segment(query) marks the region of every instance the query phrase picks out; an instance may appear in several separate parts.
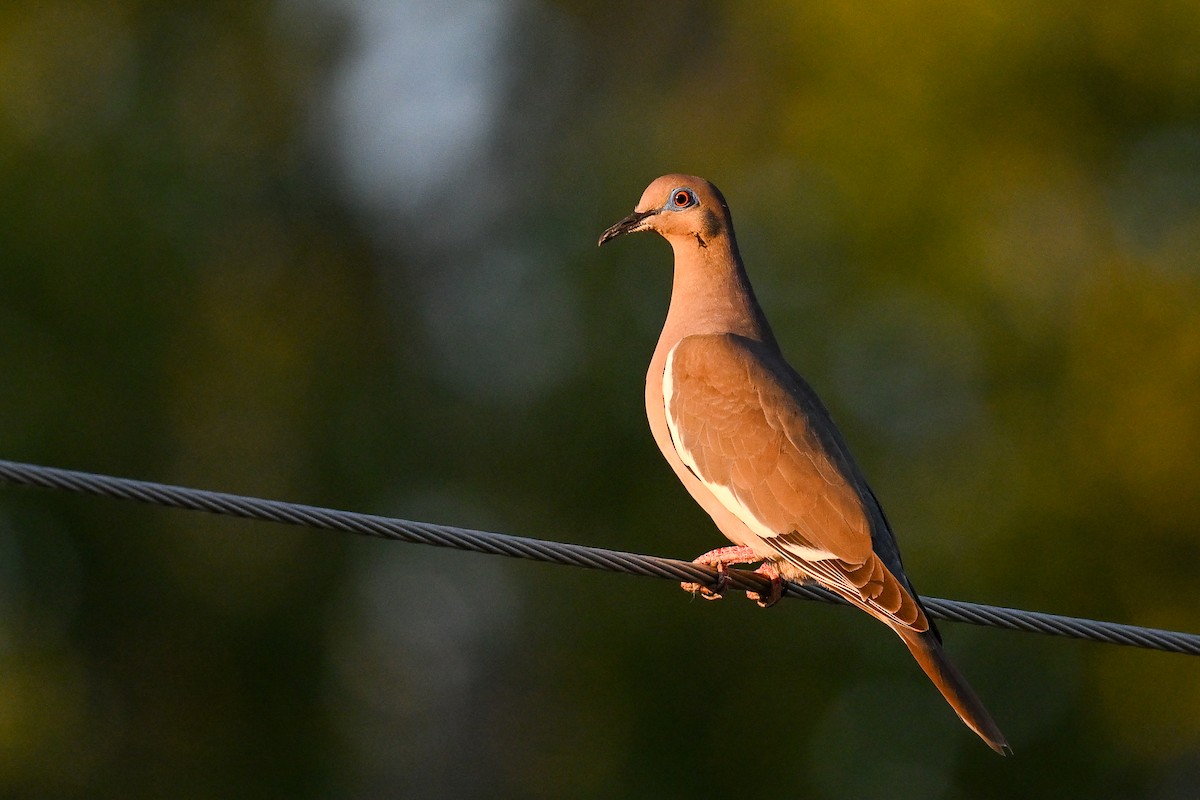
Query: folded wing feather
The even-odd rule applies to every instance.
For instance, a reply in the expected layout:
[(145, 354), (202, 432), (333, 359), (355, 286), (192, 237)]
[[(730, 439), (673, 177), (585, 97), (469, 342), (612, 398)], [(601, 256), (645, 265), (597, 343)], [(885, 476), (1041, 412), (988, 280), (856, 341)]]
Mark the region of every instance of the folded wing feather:
[(670, 351), (664, 376), (664, 401), (673, 444), (684, 462), (728, 509), (799, 571), (882, 618), (917, 631), (929, 628), (919, 605), (872, 550), (871, 527), (862, 495), (845, 463), (821, 440), (816, 425), (832, 425), (822, 407), (791, 382), (786, 365), (762, 346), (731, 334), (687, 336)]

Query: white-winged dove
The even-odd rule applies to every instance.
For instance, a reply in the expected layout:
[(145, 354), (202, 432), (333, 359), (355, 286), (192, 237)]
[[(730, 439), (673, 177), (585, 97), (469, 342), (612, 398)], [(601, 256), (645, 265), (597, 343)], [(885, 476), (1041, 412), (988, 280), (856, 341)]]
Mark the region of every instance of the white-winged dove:
[[(778, 599), (782, 578), (821, 585), (893, 628), (961, 719), (997, 753), (1011, 754), (1007, 741), (975, 693), (943, 652), (941, 638), (905, 573), (890, 525), (827, 410), (807, 383), (786, 362), (751, 287), (736, 245), (729, 208), (719, 190), (703, 178), (673, 173), (656, 179), (646, 189), (633, 213), (602, 233), (600, 244), (627, 233), (651, 229), (667, 239), (674, 252), (673, 286), (668, 314), (647, 374), (646, 407), (653, 438), (680, 480), (734, 546), (716, 549), (695, 560), (724, 572), (730, 564), (764, 562), (758, 571), (774, 580), (771, 598), (752, 597), (767, 606)], [(720, 596), (702, 587), (705, 596)]]

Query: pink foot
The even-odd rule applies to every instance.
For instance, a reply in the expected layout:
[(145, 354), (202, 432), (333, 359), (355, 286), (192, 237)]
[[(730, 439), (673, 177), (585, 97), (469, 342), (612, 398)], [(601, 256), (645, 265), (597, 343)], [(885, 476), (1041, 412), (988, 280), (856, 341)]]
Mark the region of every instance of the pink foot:
[(750, 548), (743, 546), (727, 546), (710, 551), (692, 560), (695, 564), (712, 567), (719, 573), (716, 588), (710, 588), (701, 584), (687, 582), (681, 583), (681, 587), (694, 595), (698, 592), (703, 599), (710, 600), (720, 599), (728, 584), (728, 568), (730, 564), (741, 564), (752, 563), (762, 559)]
[(771, 561), (764, 561), (754, 572), (770, 579), (771, 583), (769, 592), (765, 600), (758, 592), (747, 591), (747, 597), (756, 602), (760, 608), (768, 608), (779, 602), (783, 595), (784, 581), (776, 564)]

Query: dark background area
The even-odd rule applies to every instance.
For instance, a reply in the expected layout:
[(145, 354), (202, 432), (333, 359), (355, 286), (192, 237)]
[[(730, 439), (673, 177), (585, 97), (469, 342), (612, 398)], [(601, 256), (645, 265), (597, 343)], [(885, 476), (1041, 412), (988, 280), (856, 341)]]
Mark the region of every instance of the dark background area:
[[(672, 170), (711, 177), (730, 199), (748, 269), (787, 354), (829, 404), (890, 515), (916, 585), (931, 595), (1200, 631), (1200, 5), (1170, 2), (954, 4), (315, 1), (175, 3), (108, 1), (6, 3), (0, 11), (0, 457), (689, 559), (724, 542), (662, 463), (643, 421), (642, 380), (669, 298), (670, 249), (649, 235), (596, 250), (598, 232), (630, 211), (650, 179)], [(948, 649), (1001, 723), (1017, 754), (1000, 760), (957, 721), (890, 632), (861, 613), (793, 601), (766, 613), (739, 597), (702, 604), (670, 584), (13, 488), (0, 488), (0, 795), (34, 797), (560, 797), (801, 796), (815, 798), (1195, 797), (1200, 780), (1200, 665), (1186, 657), (945, 624)]]

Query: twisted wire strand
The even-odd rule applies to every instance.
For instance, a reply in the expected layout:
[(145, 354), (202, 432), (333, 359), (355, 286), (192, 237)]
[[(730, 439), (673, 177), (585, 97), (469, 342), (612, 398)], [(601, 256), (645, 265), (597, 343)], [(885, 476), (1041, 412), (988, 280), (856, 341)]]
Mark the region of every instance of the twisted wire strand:
[[(16, 462), (0, 459), (0, 483), (74, 492), (155, 505), (362, 535), (373, 537), (677, 581), (716, 587), (718, 580), (716, 570), (681, 560), (580, 545), (359, 513)], [(922, 596), (928, 614), (936, 619), (1200, 656), (1200, 635), (960, 601)], [(727, 588), (766, 593), (770, 586), (769, 580), (748, 570), (729, 570)], [(787, 582), (784, 596), (842, 604), (846, 602), (824, 588)]]

